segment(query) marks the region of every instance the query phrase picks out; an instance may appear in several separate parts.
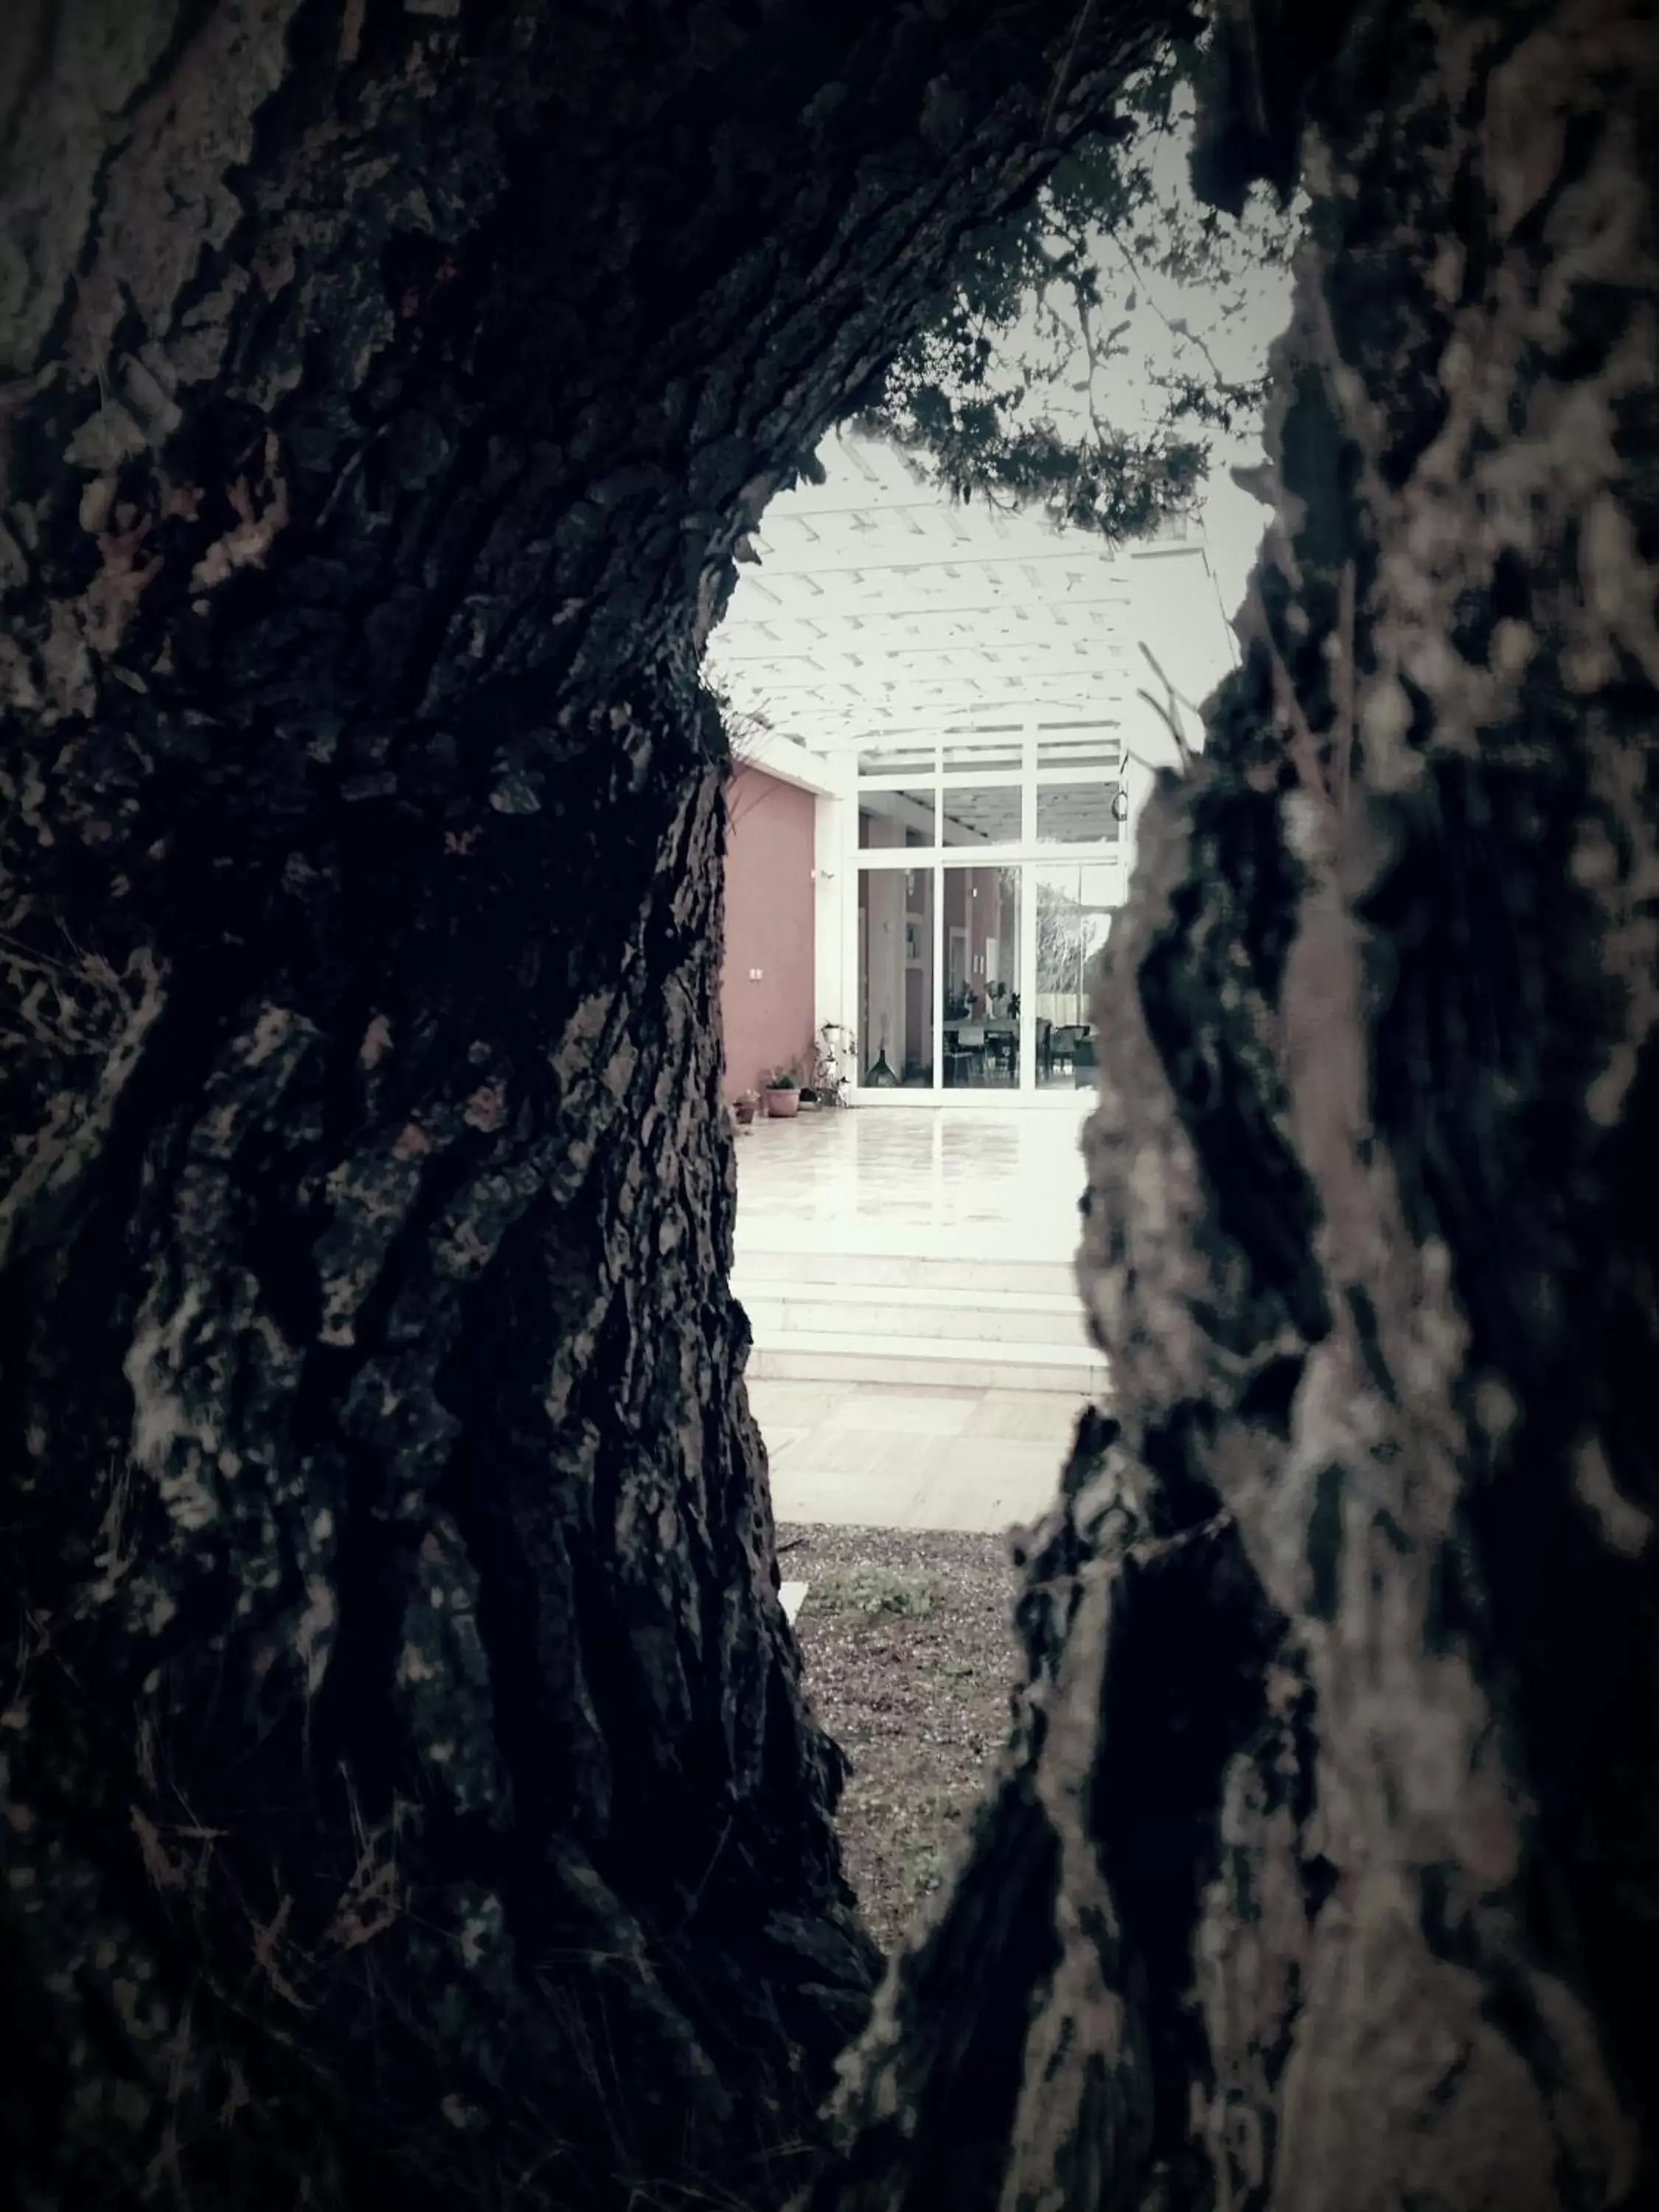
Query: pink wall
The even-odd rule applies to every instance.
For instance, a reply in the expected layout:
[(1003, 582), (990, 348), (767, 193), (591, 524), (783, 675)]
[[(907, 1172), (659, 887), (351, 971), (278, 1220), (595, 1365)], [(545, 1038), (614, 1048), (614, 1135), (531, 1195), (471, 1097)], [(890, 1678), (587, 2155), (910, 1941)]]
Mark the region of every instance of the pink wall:
[[(814, 854), (814, 796), (750, 766), (738, 769), (727, 788), (725, 959), (720, 994), (727, 1097), (759, 1086), (763, 1073), (793, 1059), (810, 1066), (815, 1024)], [(750, 980), (750, 969), (763, 971), (759, 981)]]

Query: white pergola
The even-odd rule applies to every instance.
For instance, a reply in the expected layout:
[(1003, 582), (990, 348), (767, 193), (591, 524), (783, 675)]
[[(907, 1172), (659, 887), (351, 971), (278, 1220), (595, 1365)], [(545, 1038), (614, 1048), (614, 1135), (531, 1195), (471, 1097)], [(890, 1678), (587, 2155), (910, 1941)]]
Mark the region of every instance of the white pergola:
[(821, 452), (828, 481), (799, 486), (769, 508), (728, 611), (709, 647), (710, 670), (739, 708), (816, 753), (834, 756), (1038, 727), (1058, 765), (1069, 744), (1100, 744), (1103, 731), (1166, 759), (1171, 748), (1138, 692), (1153, 681), (1139, 647), (1147, 643), (1180, 688), (1197, 696), (1231, 664), (1231, 641), (1202, 540), (1174, 536), (1113, 556), (1096, 538), (1054, 530), (1043, 517), (951, 502), (919, 479), (896, 449), (860, 437), (840, 436)]

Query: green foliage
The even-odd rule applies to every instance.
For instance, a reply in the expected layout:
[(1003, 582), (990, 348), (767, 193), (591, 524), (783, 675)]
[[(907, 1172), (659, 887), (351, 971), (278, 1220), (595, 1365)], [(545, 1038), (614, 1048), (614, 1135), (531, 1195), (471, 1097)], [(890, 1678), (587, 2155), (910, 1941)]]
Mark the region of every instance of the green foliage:
[(908, 1856), (905, 1870), (907, 1888), (911, 1900), (915, 1902), (933, 1893), (940, 1887), (947, 1870), (945, 1854), (938, 1843), (930, 1839), (915, 1844)]
[[(1259, 203), (1238, 222), (1170, 181), (1170, 159), (1189, 127), (1196, 50), (1175, 44), (1127, 90), (1117, 130), (1096, 134), (1067, 153), (1031, 206), (977, 234), (953, 271), (955, 289), (893, 362), (857, 417), (859, 427), (891, 441), (954, 495), (1038, 506), (1058, 525), (1095, 530), (1114, 542), (1146, 535), (1193, 509), (1208, 465), (1207, 430), (1229, 431), (1260, 410), (1261, 380), (1228, 378), (1185, 318), (1167, 316), (1147, 298), (1171, 343), (1174, 362), (1126, 373), (1133, 320), (1152, 282), (1203, 295), (1208, 311), (1225, 321), (1242, 313), (1252, 277), (1289, 257), (1293, 221)], [(1128, 422), (1121, 401), (1132, 393), (1144, 419)]]
[(932, 1609), (933, 1590), (925, 1577), (906, 1577), (889, 1569), (858, 1565), (843, 1570), (831, 1570), (811, 1583), (808, 1595), (815, 1610), (853, 1610), (872, 1617), (884, 1613), (915, 1618), (926, 1616)]

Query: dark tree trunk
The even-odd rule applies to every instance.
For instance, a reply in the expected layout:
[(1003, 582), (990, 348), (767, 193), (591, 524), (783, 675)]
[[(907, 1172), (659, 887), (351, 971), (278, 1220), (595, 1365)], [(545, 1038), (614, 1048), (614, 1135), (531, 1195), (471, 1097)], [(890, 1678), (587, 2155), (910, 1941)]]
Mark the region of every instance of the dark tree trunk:
[(1659, 1737), (1655, 1544), (1659, 960), (1659, 23), (1639, 4), (1477, 5), (1365, 5), (1310, 94), (1312, 233), (1275, 375), (1276, 521), (1256, 580), (1243, 669), (1212, 702), (1208, 755), (1148, 808), (1133, 889), (1099, 984), (1103, 1097), (1091, 1126), (1083, 1288), (1119, 1392), (1115, 1420), (1085, 1424), (1056, 1508), (1032, 1538), (1019, 1613), (1030, 1672), (1001, 1775), (955, 1884), (884, 1990), (838, 2112), (843, 2148), (810, 2198), (828, 2208), (1250, 2208), (1250, 2212), (1575, 2212), (1659, 2199)]
[(0, 202), (4, 976), (6, 1182), (0, 1218), (6, 1642), (3, 2005), (31, 2059), (5, 2086), (6, 2166), (36, 2204), (602, 2204), (703, 2189), (775, 2200), (836, 2049), (862, 2019), (875, 1960), (840, 1875), (830, 1824), (840, 1764), (808, 1717), (777, 1588), (763, 1455), (743, 1395), (745, 1324), (727, 1295), (733, 1170), (717, 1097), (721, 734), (695, 672), (744, 530), (939, 291), (964, 230), (1025, 195), (1173, 11), (1031, 4), (565, 9), (523, 0), (26, 0), (0, 24), (9, 167)]

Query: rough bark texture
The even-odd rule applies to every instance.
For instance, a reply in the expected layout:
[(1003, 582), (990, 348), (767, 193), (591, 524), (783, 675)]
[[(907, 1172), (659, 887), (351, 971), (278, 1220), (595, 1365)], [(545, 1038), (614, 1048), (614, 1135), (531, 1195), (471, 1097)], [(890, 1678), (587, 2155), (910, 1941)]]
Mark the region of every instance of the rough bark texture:
[(1207, 756), (1147, 808), (1134, 886), (1099, 985), (1103, 1097), (1091, 1125), (1083, 1288), (1119, 1392), (1115, 1419), (1085, 1424), (1055, 1511), (1032, 1536), (1020, 1618), (1030, 1668), (1001, 1779), (955, 1886), (884, 1990), (841, 2099), (842, 2153), (811, 2195), (814, 2209), (1229, 2207), (1266, 2212), (1526, 2212), (1654, 2203), (1659, 2103), (1659, 1738), (1655, 1545), (1659, 952), (1659, 24), (1620, 0), (1486, 9), (1415, 0), (1361, 8), (1310, 100), (1311, 232), (1275, 374), (1275, 524), (1257, 577), (1242, 672), (1212, 701)]
[(5, 1190), (0, 1206), (5, 1629), (3, 2008), (30, 2059), (5, 2079), (3, 2169), (34, 2204), (522, 2204), (775, 2197), (832, 2055), (862, 2017), (874, 1960), (841, 1879), (830, 1824), (839, 1764), (806, 1713), (777, 1585), (761, 1449), (743, 1397), (745, 1324), (726, 1291), (733, 1195), (715, 1024), (723, 745), (695, 669), (744, 530), (939, 289), (965, 228), (1015, 203), (1142, 54), (1169, 9), (1024, 4), (548, 7), (526, 0), (26, 0), (3, 21), (0, 374)]

